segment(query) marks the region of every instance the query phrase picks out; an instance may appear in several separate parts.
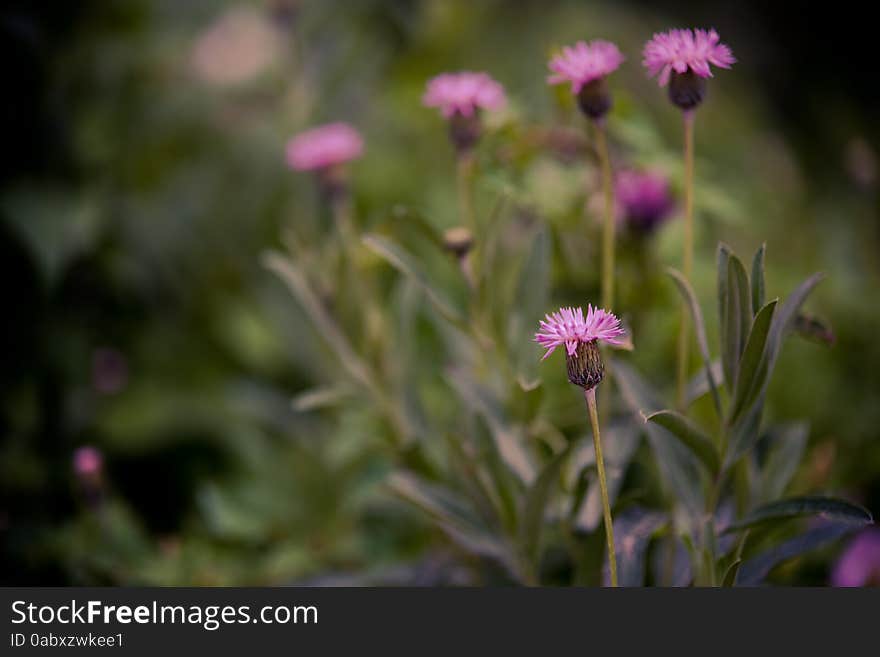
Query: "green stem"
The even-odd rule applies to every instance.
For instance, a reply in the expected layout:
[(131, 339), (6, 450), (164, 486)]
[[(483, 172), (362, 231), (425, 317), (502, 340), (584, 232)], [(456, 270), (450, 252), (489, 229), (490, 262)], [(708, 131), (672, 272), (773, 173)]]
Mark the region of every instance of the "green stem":
[[(684, 192), (685, 213), (683, 267), (683, 275), (689, 282), (692, 276), (693, 262), (694, 222), (693, 213), (694, 159), (693, 113), (689, 111), (684, 113), (684, 159), (685, 163)], [(678, 409), (684, 411), (685, 401), (685, 394), (688, 372), (689, 322), (687, 307), (682, 303), (680, 325), (677, 347), (677, 377), (676, 400)]]
[(456, 162), (457, 174), (457, 191), (459, 206), (459, 218), (460, 224), (469, 229), (474, 237), (477, 234), (474, 214), (472, 194), (472, 178), (474, 166), (474, 156), (469, 152), (458, 153)]
[(595, 122), (597, 148), (601, 171), (604, 202), (604, 209), (602, 239), (602, 262), (601, 299), (602, 307), (609, 311), (613, 308), (614, 298), (615, 246), (615, 215), (612, 172), (606, 129), (603, 123)]
[(585, 398), (587, 403), (593, 435), (597, 468), (603, 507), (605, 529), (608, 551), (611, 587), (618, 587), (616, 556), (613, 532), (613, 526), (602, 450), (596, 401), (595, 388), (585, 390)]

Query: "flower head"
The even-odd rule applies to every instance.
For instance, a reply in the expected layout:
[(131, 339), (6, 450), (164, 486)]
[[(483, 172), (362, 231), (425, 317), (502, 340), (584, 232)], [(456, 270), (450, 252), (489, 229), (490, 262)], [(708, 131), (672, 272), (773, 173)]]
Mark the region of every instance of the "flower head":
[(880, 586), (880, 529), (873, 527), (869, 527), (856, 536), (841, 555), (834, 568), (831, 576), (832, 584), (839, 587), (859, 587), (873, 585)]
[(625, 224), (636, 232), (649, 233), (668, 217), (674, 206), (674, 201), (671, 195), (667, 178), (658, 172), (639, 172), (625, 169), (617, 174), (615, 182), (615, 197), (618, 207), (619, 217)]
[(673, 73), (684, 74), (689, 71), (701, 78), (707, 78), (712, 76), (710, 64), (726, 69), (736, 62), (731, 50), (726, 44), (720, 43), (720, 37), (714, 29), (672, 29), (667, 32), (655, 34), (644, 46), (643, 54), (644, 58), (643, 63), (652, 77), (659, 74), (659, 86), (667, 86)]
[(593, 343), (600, 341), (619, 346), (625, 345), (625, 332), (618, 318), (610, 312), (588, 305), (586, 318), (581, 308), (565, 307), (554, 313), (546, 315), (545, 319), (539, 322), (540, 331), (535, 334), (535, 341), (547, 350), (542, 359), (546, 359), (557, 347), (565, 345), (568, 356), (573, 356), (581, 343)]
[(103, 467), (103, 456), (100, 450), (92, 446), (86, 446), (78, 447), (74, 452), (72, 460), (74, 472), (78, 477), (85, 478), (91, 478), (99, 475)]
[(323, 125), (301, 133), (289, 141), (286, 148), (286, 159), (289, 166), (296, 170), (303, 171), (327, 169), (362, 156), (364, 144), (361, 135), (349, 124), (339, 122)]
[(564, 47), (561, 53), (550, 60), (549, 67), (554, 73), (547, 78), (549, 84), (571, 83), (572, 94), (578, 95), (584, 86), (609, 74), (617, 69), (624, 60), (623, 56), (617, 46), (610, 42), (602, 40), (595, 40), (591, 42), (578, 41), (573, 47)]
[(493, 110), (499, 109), (505, 105), (506, 98), (503, 86), (484, 72), (463, 71), (455, 73), (443, 73), (429, 80), (422, 101), (425, 106), (439, 108), (444, 118), (449, 119), (458, 114), (464, 117), (472, 117), (478, 109)]

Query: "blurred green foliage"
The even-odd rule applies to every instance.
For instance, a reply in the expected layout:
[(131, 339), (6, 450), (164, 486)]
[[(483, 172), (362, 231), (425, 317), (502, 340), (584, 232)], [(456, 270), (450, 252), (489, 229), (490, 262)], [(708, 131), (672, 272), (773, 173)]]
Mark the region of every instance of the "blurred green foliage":
[[(93, 2), (70, 35), (45, 56), (46, 94), (58, 124), (58, 166), (39, 175), (15, 177), (1, 192), (2, 246), (8, 303), (0, 414), (0, 527), (3, 582), (88, 584), (495, 583), (512, 581), (512, 572), (472, 553), (497, 556), (496, 544), (467, 552), (394, 493), (417, 494), (415, 481), (390, 473), (403, 467), (464, 493), (483, 475), (449, 480), (458, 435), (474, 436), (476, 452), (458, 458), (497, 469), (491, 440), (511, 437), (544, 464), (570, 440), (589, 436), (581, 401), (555, 358), (539, 366), (540, 350), (529, 341), (539, 317), (557, 305), (580, 305), (598, 297), (598, 221), (583, 190), (596, 187), (590, 135), (566, 94), (545, 85), (546, 58), (554, 47), (585, 37), (617, 40), (629, 60), (612, 81), (616, 104), (609, 124), (615, 165), (659, 168), (681, 187), (680, 118), (638, 64), (641, 42), (669, 21), (642, 8), (572, 3), (371, 0), (367, 2), (166, 2)], [(835, 344), (791, 340), (781, 354), (765, 408), (768, 425), (808, 420), (808, 436), (793, 439), (804, 453), (787, 492), (836, 492), (876, 510), (880, 494), (878, 306), (874, 300), (880, 277), (873, 154), (855, 123), (842, 118), (832, 128), (841, 138), (840, 160), (807, 171), (750, 79), (748, 63), (717, 76), (697, 124), (697, 250), (693, 285), (703, 308), (714, 308), (715, 244), (720, 238), (744, 254), (767, 242), (767, 297), (784, 296), (814, 270), (828, 274), (807, 309), (834, 328)], [(463, 317), (471, 313), (468, 288), (437, 236), (458, 223), (453, 155), (441, 119), (419, 103), (426, 78), (462, 68), (488, 71), (506, 86), (511, 107), (492, 119), (479, 149), (475, 204), (496, 253), (481, 293), (481, 326), (499, 348), (496, 353), (450, 329), (423, 287), (387, 264), (388, 249), (404, 248), (447, 310)], [(622, 358), (665, 393), (671, 392), (678, 296), (663, 267), (678, 264), (682, 233), (674, 220), (648, 243), (621, 242), (617, 309), (633, 329), (636, 349)], [(309, 177), (284, 168), (283, 144), (295, 131), (339, 118), (355, 124), (365, 135), (368, 154), (352, 167), (355, 223), (373, 241), (357, 247), (357, 268), (372, 288), (364, 298), (327, 265), (339, 257), (333, 224)], [(621, 523), (638, 527), (637, 551), (677, 564), (657, 542), (670, 496), (649, 445), (622, 423), (611, 428), (607, 450)], [(579, 448), (562, 481), (586, 499), (571, 528), (546, 524), (543, 582), (597, 583), (603, 543), (596, 487), (576, 469), (590, 464), (590, 450)], [(264, 263), (266, 251), (289, 252), (316, 290), (341, 295), (332, 310), (357, 356), (379, 377), (378, 394), (349, 373), (325, 331), (316, 331), (305, 306)], [(81, 444), (96, 444), (105, 454), (106, 491), (99, 507), (89, 504), (71, 470), (71, 453)], [(831, 552), (772, 571), (779, 582), (822, 583)], [(378, 339), (360, 313), (372, 304), (382, 317)], [(704, 311), (711, 344), (718, 344), (717, 313)], [(703, 398), (695, 415), (709, 418), (712, 404)], [(119, 354), (122, 365), (106, 365), (105, 353)], [(751, 53), (728, 38), (744, 63)], [(626, 576), (642, 582), (645, 569)]]

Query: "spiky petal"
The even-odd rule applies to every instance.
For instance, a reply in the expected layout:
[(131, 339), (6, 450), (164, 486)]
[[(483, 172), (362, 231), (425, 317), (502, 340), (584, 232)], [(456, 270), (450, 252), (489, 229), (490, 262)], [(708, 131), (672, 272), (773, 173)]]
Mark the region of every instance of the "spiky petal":
[(651, 76), (659, 75), (658, 81), (661, 86), (667, 86), (673, 73), (684, 74), (689, 70), (701, 78), (707, 78), (712, 76), (710, 64), (728, 70), (736, 61), (729, 46), (720, 42), (720, 37), (714, 29), (672, 29), (667, 32), (655, 34), (645, 45), (643, 52), (643, 63)]
[(588, 305), (586, 316), (581, 308), (565, 307), (554, 313), (546, 315), (545, 319), (539, 322), (539, 331), (535, 335), (535, 341), (547, 350), (542, 359), (546, 359), (557, 347), (565, 346), (567, 356), (574, 356), (579, 345), (601, 341), (613, 345), (622, 346), (626, 344), (625, 338), (626, 333), (617, 317), (608, 311)]

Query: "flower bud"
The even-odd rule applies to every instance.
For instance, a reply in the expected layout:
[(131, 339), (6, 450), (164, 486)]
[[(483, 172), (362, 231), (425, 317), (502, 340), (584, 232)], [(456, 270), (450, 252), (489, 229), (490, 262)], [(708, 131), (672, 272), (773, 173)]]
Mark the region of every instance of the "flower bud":
[(612, 100), (606, 79), (603, 75), (583, 85), (577, 96), (579, 106), (586, 116), (594, 120), (599, 120), (605, 116), (612, 106)]
[(481, 127), (480, 118), (476, 109), (468, 117), (460, 112), (455, 112), (449, 120), (449, 131), (450, 139), (458, 154), (468, 153), (475, 146), (481, 135)]
[(605, 371), (603, 360), (598, 345), (598, 341), (594, 339), (588, 342), (579, 342), (575, 353), (567, 356), (567, 374), (570, 382), (587, 390), (593, 389), (603, 380)]
[(472, 233), (468, 228), (461, 226), (450, 228), (445, 232), (443, 238), (445, 248), (459, 259), (468, 254), (472, 248), (474, 242)]
[(672, 103), (684, 111), (695, 109), (704, 99), (707, 91), (706, 79), (694, 73), (692, 70), (688, 69), (685, 73), (673, 73), (669, 82), (668, 91), (669, 97)]

